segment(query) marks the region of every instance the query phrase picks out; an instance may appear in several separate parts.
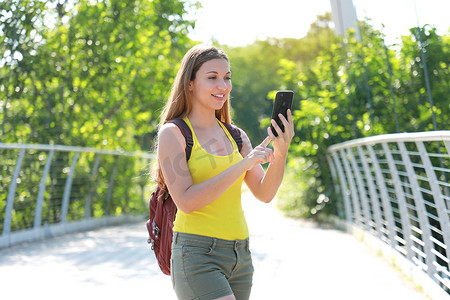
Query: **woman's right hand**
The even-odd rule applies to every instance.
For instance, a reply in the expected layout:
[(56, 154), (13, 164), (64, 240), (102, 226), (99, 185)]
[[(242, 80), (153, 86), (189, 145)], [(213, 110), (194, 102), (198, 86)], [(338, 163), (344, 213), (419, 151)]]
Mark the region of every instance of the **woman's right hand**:
[(269, 162), (271, 162), (274, 158), (273, 150), (267, 147), (271, 140), (271, 139), (268, 135), (260, 144), (253, 149), (251, 151), (244, 159), (247, 165), (247, 170), (251, 169), (257, 165), (262, 164)]

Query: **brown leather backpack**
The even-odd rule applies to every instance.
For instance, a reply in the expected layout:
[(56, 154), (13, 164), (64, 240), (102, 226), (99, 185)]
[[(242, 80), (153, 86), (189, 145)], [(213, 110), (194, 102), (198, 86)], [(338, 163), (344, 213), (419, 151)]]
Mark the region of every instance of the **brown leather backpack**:
[[(154, 252), (159, 265), (162, 272), (167, 275), (170, 275), (170, 267), (171, 249), (173, 233), (173, 223), (176, 216), (177, 208), (169, 193), (158, 186), (151, 195), (149, 203), (149, 219), (146, 224), (149, 235), (147, 242), (151, 244), (151, 248)], [(193, 144), (192, 132), (183, 119), (176, 119), (167, 122), (177, 125), (185, 138), (186, 144), (185, 153), (186, 151), (186, 161), (188, 161), (190, 157)], [(242, 143), (241, 134), (238, 128), (230, 124), (223, 123), (237, 144), (239, 151), (242, 149)]]

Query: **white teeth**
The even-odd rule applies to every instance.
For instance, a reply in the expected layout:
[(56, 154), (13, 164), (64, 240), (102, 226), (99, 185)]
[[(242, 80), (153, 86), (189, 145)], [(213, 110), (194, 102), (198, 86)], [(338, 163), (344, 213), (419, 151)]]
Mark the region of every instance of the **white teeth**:
[(215, 97), (223, 98), (225, 96), (223, 95), (217, 95), (211, 94)]

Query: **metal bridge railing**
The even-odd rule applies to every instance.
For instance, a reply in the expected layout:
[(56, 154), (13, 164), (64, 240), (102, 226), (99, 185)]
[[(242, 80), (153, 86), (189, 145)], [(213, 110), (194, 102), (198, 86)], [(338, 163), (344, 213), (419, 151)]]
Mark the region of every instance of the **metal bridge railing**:
[(152, 184), (149, 180), (148, 171), (153, 155), (147, 153), (111, 151), (88, 148), (54, 145), (9, 144), (0, 143), (0, 247), (7, 247), (18, 243), (76, 231), (90, 229), (97, 226), (119, 223), (133, 219), (139, 214), (142, 219), (142, 213), (145, 209)]
[(450, 288), (449, 257), (450, 253), (450, 224), (449, 220), (450, 208), (450, 131), (435, 131), (433, 132), (390, 134), (354, 140), (331, 146), (328, 150), (328, 161), (335, 185), (342, 195), (345, 218), (347, 222), (370, 233), (390, 246), (424, 272), (449, 294)]

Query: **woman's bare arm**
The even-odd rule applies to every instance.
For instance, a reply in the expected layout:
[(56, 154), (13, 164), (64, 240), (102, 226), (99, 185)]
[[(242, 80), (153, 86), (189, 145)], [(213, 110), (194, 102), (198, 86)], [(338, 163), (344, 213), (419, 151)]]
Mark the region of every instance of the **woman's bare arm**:
[[(294, 135), (292, 116), (290, 110), (288, 110), (288, 118), (287, 120), (281, 114), (280, 117), (285, 127), (285, 132), (281, 131), (276, 122), (272, 120), (272, 124), (277, 132), (279, 137), (274, 136), (268, 127), (268, 133), (273, 142), (274, 151), (273, 158), (268, 167), (267, 171), (265, 172), (261, 165), (257, 165), (247, 172), (245, 179), (247, 185), (256, 198), (264, 202), (268, 203), (274, 198), (283, 179), (289, 145)], [(244, 145), (242, 151), (243, 155), (245, 155), (251, 151), (252, 147), (247, 135), (243, 135)]]

